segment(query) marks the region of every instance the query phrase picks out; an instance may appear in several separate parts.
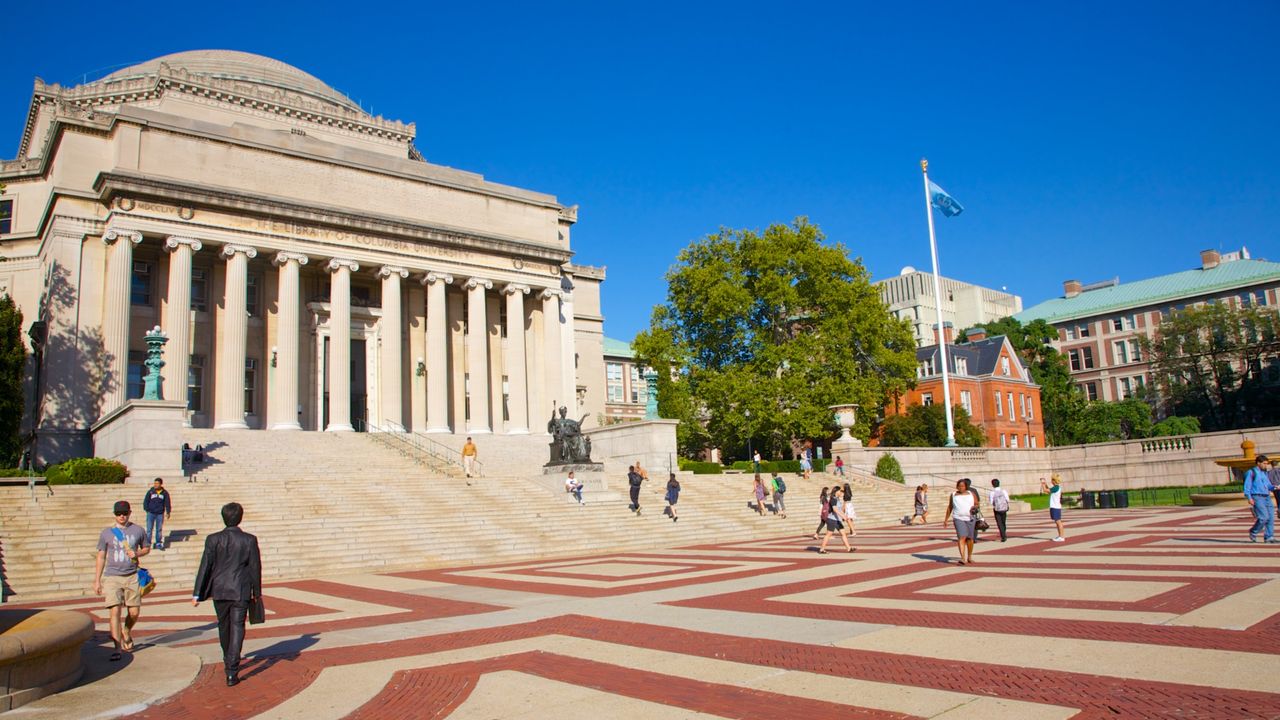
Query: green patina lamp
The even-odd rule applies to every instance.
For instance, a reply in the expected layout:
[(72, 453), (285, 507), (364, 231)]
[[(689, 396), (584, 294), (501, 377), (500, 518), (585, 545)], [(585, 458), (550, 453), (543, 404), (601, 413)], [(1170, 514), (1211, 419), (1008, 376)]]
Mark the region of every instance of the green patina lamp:
[(162, 357), (164, 347), (169, 339), (162, 329), (157, 325), (146, 333), (144, 337), (147, 347), (147, 356), (144, 363), (147, 369), (147, 373), (144, 379), (144, 400), (162, 400), (161, 376), (160, 372), (165, 363)]
[(658, 410), (658, 388), (657, 384), (658, 376), (657, 372), (650, 367), (644, 372), (643, 376), (646, 383), (647, 392), (645, 418), (647, 420), (654, 420), (659, 419)]

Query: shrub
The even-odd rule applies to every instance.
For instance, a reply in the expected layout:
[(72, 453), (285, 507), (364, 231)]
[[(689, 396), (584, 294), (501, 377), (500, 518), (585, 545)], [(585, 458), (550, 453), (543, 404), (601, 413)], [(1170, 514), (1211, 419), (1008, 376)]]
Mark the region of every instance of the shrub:
[(905, 478), (900, 464), (896, 457), (891, 453), (886, 453), (879, 458), (874, 471), (874, 475), (881, 478), (894, 481), (905, 484)]
[[(760, 471), (763, 475), (776, 472), (780, 474), (787, 473), (797, 474), (801, 472), (799, 460), (769, 460), (760, 462)], [(751, 474), (754, 470), (754, 464), (749, 461), (736, 461), (730, 467)], [(814, 472), (822, 472), (829, 462), (825, 459), (821, 460), (816, 459), (812, 461)]]
[(102, 458), (76, 458), (54, 466), (49, 467), (46, 471), (47, 480), (49, 485), (72, 484), (121, 484), (129, 475), (128, 469), (122, 463)]
[(695, 474), (722, 474), (722, 467), (719, 463), (697, 461), (681, 458), (678, 461), (679, 469), (683, 471), (691, 471)]
[(24, 469), (12, 468), (0, 468), (0, 477), (28, 477), (29, 474), (39, 477), (43, 477), (45, 473), (41, 471), (29, 471)]

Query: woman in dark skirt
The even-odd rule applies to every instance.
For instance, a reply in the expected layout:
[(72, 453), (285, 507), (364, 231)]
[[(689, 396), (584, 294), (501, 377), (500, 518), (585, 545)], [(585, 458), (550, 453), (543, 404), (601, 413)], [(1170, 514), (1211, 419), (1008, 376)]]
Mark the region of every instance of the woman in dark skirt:
[(681, 487), (674, 473), (670, 473), (667, 485), (666, 498), (668, 505), (667, 510), (673, 521), (674, 522), (678, 520), (676, 506)]
[(820, 496), (820, 521), (811, 538), (817, 541), (819, 532), (825, 527), (828, 514), (829, 487), (823, 487)]

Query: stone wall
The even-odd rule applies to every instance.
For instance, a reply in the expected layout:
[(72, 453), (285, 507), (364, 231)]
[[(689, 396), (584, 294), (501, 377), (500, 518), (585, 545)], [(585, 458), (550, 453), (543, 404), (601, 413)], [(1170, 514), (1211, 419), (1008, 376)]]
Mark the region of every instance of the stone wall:
[(1046, 449), (979, 448), (869, 448), (842, 453), (852, 467), (872, 472), (882, 454), (891, 453), (900, 461), (908, 486), (922, 483), (951, 485), (957, 478), (968, 477), (984, 488), (997, 477), (1012, 495), (1039, 491), (1039, 480), (1058, 472), (1067, 490), (1094, 489), (1131, 489), (1168, 486), (1190, 486), (1225, 483), (1230, 480), (1229, 470), (1214, 464), (1215, 459), (1241, 456), (1240, 444), (1246, 437), (1254, 442), (1258, 453), (1280, 453), (1280, 426), (1184, 436), (1058, 447)]

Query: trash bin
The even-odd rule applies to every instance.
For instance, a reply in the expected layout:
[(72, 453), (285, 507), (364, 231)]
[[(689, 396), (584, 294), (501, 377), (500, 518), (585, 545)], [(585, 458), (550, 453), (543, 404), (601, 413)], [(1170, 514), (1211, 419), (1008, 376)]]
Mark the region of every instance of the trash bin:
[(1109, 509), (1113, 507), (1113, 493), (1110, 491), (1102, 491), (1100, 494), (1100, 502), (1099, 507), (1103, 509)]
[(1096, 497), (1097, 493), (1084, 490), (1082, 493), (1082, 505), (1083, 509), (1095, 509), (1096, 505)]
[(1116, 495), (1116, 501), (1115, 506), (1118, 508), (1125, 508), (1129, 507), (1129, 499), (1128, 490), (1122, 490), (1118, 491), (1115, 491)]

